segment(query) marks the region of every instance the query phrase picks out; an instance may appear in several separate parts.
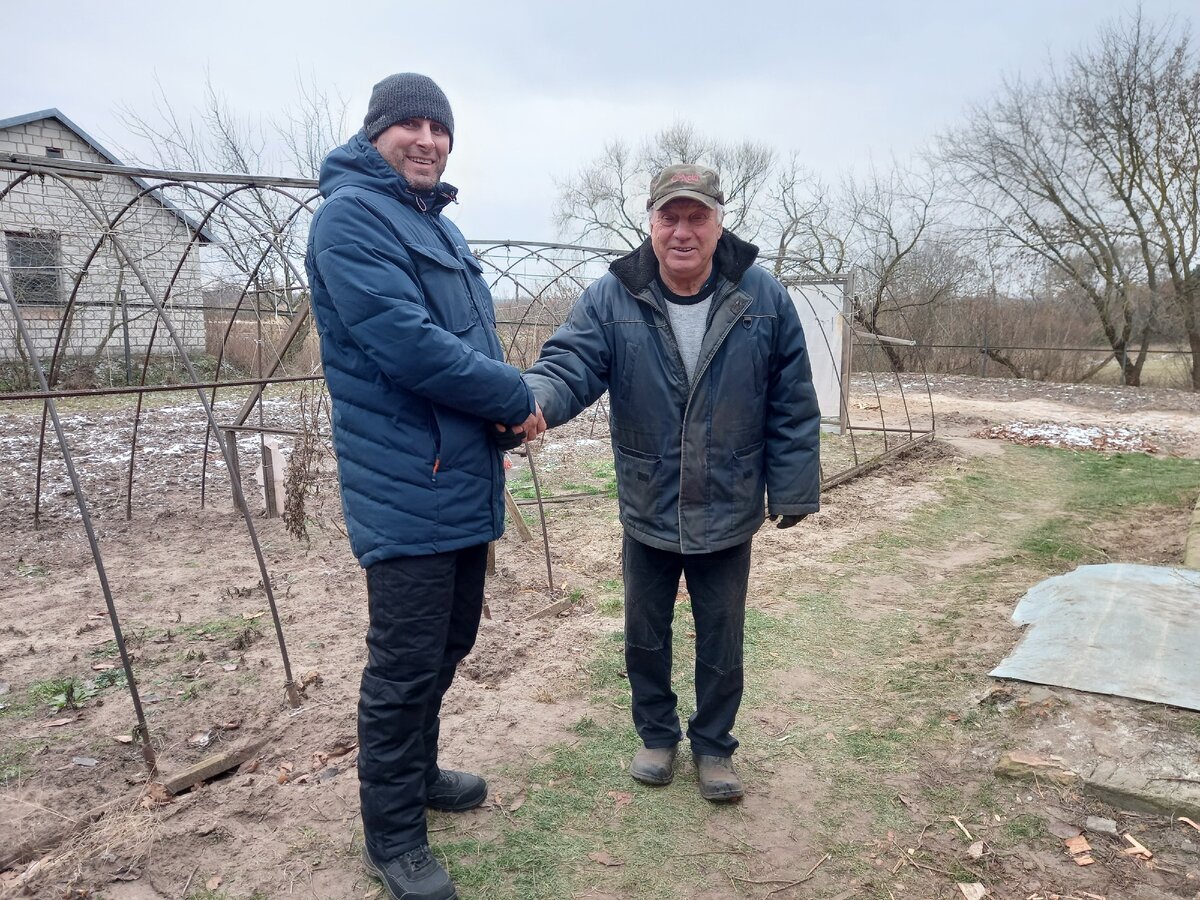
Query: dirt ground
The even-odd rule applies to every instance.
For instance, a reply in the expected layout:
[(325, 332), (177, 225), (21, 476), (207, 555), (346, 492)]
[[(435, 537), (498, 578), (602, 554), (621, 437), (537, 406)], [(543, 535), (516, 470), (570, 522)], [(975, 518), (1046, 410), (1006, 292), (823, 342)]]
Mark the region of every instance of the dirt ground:
[[(295, 540), (278, 519), (255, 517), (303, 705), (287, 707), (281, 658), (258, 567), (218, 456), (209, 452), (207, 506), (200, 508), (201, 461), (191, 407), (165, 404), (149, 411), (141, 431), (131, 519), (125, 518), (130, 414), (115, 407), (68, 411), (63, 417), (95, 515), (107, 574), (132, 655), (160, 771), (169, 775), (223, 750), (265, 742), (237, 772), (170, 799), (148, 788), (98, 578), (61, 463), (47, 461), (38, 530), (32, 526), (38, 414), (0, 411), (0, 597), (0, 849), (59, 842), (0, 873), (0, 895), (132, 899), (167, 897), (373, 897), (378, 891), (356, 862), (355, 705), (366, 621), (364, 580), (341, 532), (335, 485), (326, 477), (307, 501), (308, 541)], [(695, 897), (961, 897), (955, 882), (984, 868), (991, 897), (1200, 897), (1200, 835), (1166, 820), (1103, 808), (1046, 785), (996, 785), (991, 771), (1001, 751), (1017, 749), (1058, 756), (1067, 767), (1099, 758), (1147, 765), (1168, 757), (1184, 779), (1200, 779), (1200, 729), (1187, 714), (1146, 704), (1013, 683), (1001, 701), (1010, 716), (973, 735), (962, 727), (915, 769), (888, 774), (888, 787), (909, 819), (940, 822), (939, 828), (884, 829), (876, 812), (830, 790), (815, 765), (777, 756), (771, 745), (800, 729), (817, 735), (849, 716), (870, 732), (891, 719), (856, 682), (834, 676), (855, 669), (853, 641), (827, 648), (837, 667), (787, 659), (749, 675), (770, 687), (767, 701), (748, 705), (742, 722), (760, 736), (742, 751), (750, 790), (722, 844), (749, 858), (741, 875), (696, 876)], [(1200, 396), (1191, 393), (946, 377), (878, 383), (858, 376), (850, 404), (856, 423), (936, 421), (937, 441), (826, 493), (821, 512), (789, 533), (765, 528), (756, 540), (749, 605), (769, 618), (794, 601), (796, 564), (833, 579), (854, 568), (846, 609), (856, 628), (898, 609), (918, 619), (943, 613), (937, 587), (998, 555), (987, 535), (968, 533), (893, 570), (847, 560), (864, 542), (891, 533), (940, 496), (946, 475), (1006, 452), (1007, 442), (980, 437), (987, 427), (1022, 422), (1129, 428), (1167, 455), (1200, 459)], [(487, 586), (489, 616), (443, 707), (443, 761), (487, 773), (493, 800), (450, 828), (488, 834), (504, 824), (528, 789), (527, 768), (578, 737), (577, 722), (607, 714), (590, 689), (589, 661), (621, 623), (605, 605), (621, 575), (616, 502), (603, 494), (546, 506), (554, 584), (550, 590), (541, 541), (521, 542), (512, 527), (496, 548), (497, 570)], [(1019, 637), (1006, 616), (1027, 585), (1014, 580), (1001, 600), (991, 598), (951, 647), (931, 642), (917, 663), (944, 666), (949, 721), (975, 715), (986, 673)], [(1159, 853), (1152, 867), (1123, 854), (1115, 838), (1087, 872), (1043, 839), (1005, 843), (989, 837), (1030, 815), (1054, 828), (1092, 813), (1110, 815)], [(535, 456), (544, 491), (564, 493), (611, 457), (604, 429), (582, 420), (547, 436)], [(1098, 537), (1114, 560), (1174, 564), (1181, 559), (1186, 515), (1151, 510)], [(963, 831), (988, 843), (982, 860), (952, 846), (955, 826), (924, 800), (939, 783), (955, 784), (964, 798), (999, 791), (995, 814), (958, 812)], [(834, 810), (846, 850), (835, 851), (817, 841), (809, 824)], [(267, 403), (267, 424), (297, 426), (294, 397)], [(601, 879), (580, 897), (642, 896)], [(242, 459), (254, 459), (254, 439), (241, 439)], [(534, 617), (557, 601), (569, 601), (558, 613)], [(536, 508), (523, 507), (537, 537)]]

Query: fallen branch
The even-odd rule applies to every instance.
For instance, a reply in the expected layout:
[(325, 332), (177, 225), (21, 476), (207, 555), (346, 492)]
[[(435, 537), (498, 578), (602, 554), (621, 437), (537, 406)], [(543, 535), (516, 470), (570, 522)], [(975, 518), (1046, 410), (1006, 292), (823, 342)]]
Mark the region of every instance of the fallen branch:
[(955, 816), (951, 816), (950, 818), (964, 834), (968, 840), (973, 842), (974, 838), (963, 824), (959, 818)]

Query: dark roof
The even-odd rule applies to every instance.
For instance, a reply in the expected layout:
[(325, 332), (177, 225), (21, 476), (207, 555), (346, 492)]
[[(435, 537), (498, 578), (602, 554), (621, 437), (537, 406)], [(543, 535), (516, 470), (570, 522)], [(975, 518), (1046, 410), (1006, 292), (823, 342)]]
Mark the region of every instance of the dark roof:
[[(89, 134), (55, 107), (12, 117), (0, 119), (0, 130), (8, 128), (48, 119), (55, 119), (85, 141), (102, 157), (110, 164), (121, 166), (127, 165), (109, 151)], [(217, 238), (206, 229), (200, 229), (194, 220), (155, 190), (148, 195), (183, 222), (190, 231), (199, 233), (202, 240), (209, 243), (216, 242)], [(139, 177), (127, 176), (143, 189), (150, 189), (150, 185)]]

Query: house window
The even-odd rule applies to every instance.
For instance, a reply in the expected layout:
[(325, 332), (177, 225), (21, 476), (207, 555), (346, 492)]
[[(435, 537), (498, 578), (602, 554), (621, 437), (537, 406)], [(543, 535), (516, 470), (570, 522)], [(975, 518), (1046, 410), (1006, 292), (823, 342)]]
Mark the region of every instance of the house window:
[(11, 281), (16, 299), (21, 304), (39, 305), (56, 304), (61, 302), (59, 279), (59, 233), (46, 231), (30, 232), (20, 232), (6, 231), (5, 235)]
[(54, 147), (45, 147), (45, 153), (46, 157), (53, 158), (63, 158), (64, 154), (62, 148)]

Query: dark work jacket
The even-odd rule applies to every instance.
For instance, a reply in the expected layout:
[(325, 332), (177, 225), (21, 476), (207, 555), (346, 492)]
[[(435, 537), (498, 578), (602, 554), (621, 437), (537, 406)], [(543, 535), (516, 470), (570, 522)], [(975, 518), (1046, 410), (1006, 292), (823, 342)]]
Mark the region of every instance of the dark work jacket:
[(714, 552), (748, 540), (764, 522), (764, 491), (772, 514), (810, 514), (819, 508), (819, 412), (803, 330), (787, 290), (765, 270), (752, 264), (758, 248), (725, 232), (713, 257), (718, 279), (697, 367), (690, 385), (656, 282), (657, 262), (649, 239), (632, 253), (613, 262), (608, 273), (583, 292), (563, 326), (547, 341), (539, 359), (525, 374), (551, 427), (569, 420), (608, 391), (621, 520), (632, 537), (650, 546), (682, 553)]
[(533, 399), (518, 370), (502, 362), (492, 300), (480, 266), (456, 226), (441, 214), (457, 191), (445, 183), (426, 193), (414, 193), (360, 132), (331, 153), (322, 165), (320, 187), (324, 201), (312, 220), (306, 261), (325, 374), (332, 402), (333, 430), (345, 517), (352, 550), (364, 567), (388, 558), (445, 552), (495, 540), (503, 531), (503, 458), (488, 434), (493, 423), (520, 424), (533, 410)]

